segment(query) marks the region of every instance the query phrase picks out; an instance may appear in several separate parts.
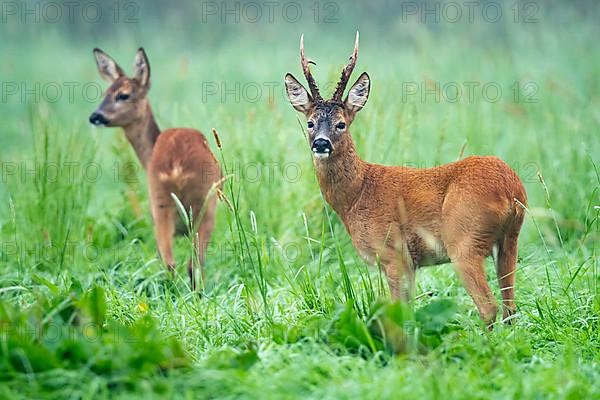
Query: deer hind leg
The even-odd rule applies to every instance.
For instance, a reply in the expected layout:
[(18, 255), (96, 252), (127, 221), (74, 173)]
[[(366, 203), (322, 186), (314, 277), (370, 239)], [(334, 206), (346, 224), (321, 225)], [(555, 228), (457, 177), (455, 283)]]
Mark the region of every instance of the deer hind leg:
[[(503, 205), (489, 204), (483, 198), (467, 193), (461, 193), (457, 185), (447, 194), (442, 207), (442, 220), (444, 228), (442, 232), (442, 239), (448, 255), (456, 270), (467, 292), (475, 304), (484, 323), (491, 329), (496, 319), (498, 308), (497, 301), (490, 288), (486, 279), (484, 264), (485, 258), (492, 254), (493, 246), (497, 243), (500, 236), (499, 230), (503, 223), (503, 217), (499, 211)], [(485, 204), (485, 207), (466, 207), (465, 204)]]
[(467, 242), (454, 247), (449, 252), (450, 260), (455, 264), (456, 270), (467, 292), (470, 296), (478, 309), (481, 318), (488, 328), (491, 328), (496, 319), (498, 308), (496, 300), (489, 286), (485, 276), (484, 261), (486, 256), (480, 247)]
[[(207, 201), (205, 209), (201, 218), (197, 233), (194, 238), (194, 246), (197, 251), (196, 255), (201, 274), (202, 282), (203, 284), (205, 278), (204, 267), (205, 255), (215, 223), (216, 196), (211, 196)], [(193, 257), (188, 264), (188, 274), (190, 279), (192, 290), (196, 290), (196, 281), (194, 263)]]
[(173, 201), (170, 196), (159, 193), (152, 187), (152, 182), (149, 182), (149, 186), (151, 195), (150, 197), (154, 227), (155, 238), (157, 243), (158, 250), (162, 260), (167, 266), (169, 270), (173, 273), (175, 272), (175, 264), (172, 247), (175, 230), (175, 222), (176, 210)]
[(497, 272), (498, 280), (502, 298), (503, 312), (503, 321), (506, 323), (512, 323), (512, 317), (516, 310), (514, 298), (514, 285), (518, 250), (517, 245), (517, 236), (508, 234), (500, 242), (498, 248)]
[(168, 206), (164, 206), (162, 207), (158, 206), (154, 213), (155, 231), (155, 235), (159, 252), (162, 259), (172, 273), (175, 273), (175, 264), (173, 256), (172, 246), (175, 229), (175, 211), (174, 207)]

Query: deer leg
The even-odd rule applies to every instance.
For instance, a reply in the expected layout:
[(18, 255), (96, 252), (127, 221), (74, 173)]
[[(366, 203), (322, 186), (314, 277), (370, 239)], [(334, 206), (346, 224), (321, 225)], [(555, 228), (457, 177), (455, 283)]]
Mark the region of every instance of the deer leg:
[(174, 276), (175, 272), (175, 264), (172, 247), (175, 230), (175, 221), (176, 209), (170, 194), (170, 190), (162, 185), (154, 178), (156, 174), (149, 170), (148, 177), (148, 186), (151, 210), (154, 224), (154, 232), (160, 257)]
[(161, 195), (161, 193), (153, 187), (153, 181), (149, 179), (150, 199), (151, 207), (154, 224), (154, 231), (158, 249), (161, 258), (173, 275), (175, 272), (175, 264), (173, 256), (172, 247), (173, 236), (175, 231), (175, 208), (171, 199)]
[(388, 282), (390, 293), (392, 300), (400, 299), (401, 295), (400, 288), (400, 284), (399, 277), (395, 274), (391, 274), (386, 272), (386, 278)]
[[(488, 285), (485, 274), (484, 265), (485, 256), (478, 251), (476, 246), (462, 245), (454, 248), (450, 255), (451, 261), (455, 264), (456, 270), (467, 292), (470, 296), (478, 309), (481, 318), (490, 330), (496, 319), (498, 309), (495, 298)], [(463, 255), (458, 249), (462, 250)]]
[(415, 275), (414, 269), (413, 269), (411, 264), (400, 260), (394, 261), (382, 262), (383, 269), (385, 273), (389, 286), (391, 296), (393, 300), (400, 300), (406, 303), (408, 303), (412, 301), (414, 297)]
[(485, 200), (477, 196), (469, 196), (462, 194), (458, 187), (450, 188), (442, 206), (442, 223), (444, 227), (441, 232), (443, 243), (449, 257), (467, 292), (471, 297), (479, 312), (480, 317), (490, 330), (496, 319), (498, 308), (496, 299), (489, 287), (485, 274), (484, 263), (486, 257), (492, 254), (493, 245), (498, 241), (499, 234), (498, 230), (504, 220), (498, 213), (495, 206), (490, 205), (486, 207), (473, 209), (463, 205), (468, 204), (477, 204)]
[(415, 283), (414, 272), (410, 277), (406, 275), (401, 278), (395, 276), (391, 276), (386, 274), (386, 276), (390, 290), (391, 298), (394, 300), (399, 300), (405, 303), (408, 303), (412, 301), (414, 297), (414, 285)]
[(175, 271), (175, 264), (172, 249), (173, 236), (175, 231), (175, 211), (173, 207), (169, 206), (159, 206), (154, 211), (155, 236), (159, 252), (162, 260), (173, 274)]
[(515, 313), (516, 309), (514, 298), (514, 287), (516, 266), (518, 249), (517, 246), (517, 237), (507, 235), (499, 245), (497, 265), (497, 275), (502, 298), (503, 314), (503, 319), (505, 323), (512, 323), (512, 319), (510, 317)]

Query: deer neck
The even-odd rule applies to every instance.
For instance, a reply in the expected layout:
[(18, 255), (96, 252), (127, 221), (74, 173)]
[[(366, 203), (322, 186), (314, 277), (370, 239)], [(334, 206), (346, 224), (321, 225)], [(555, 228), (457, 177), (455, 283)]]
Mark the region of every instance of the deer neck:
[(145, 169), (146, 169), (152, 154), (153, 148), (159, 134), (160, 134), (160, 130), (155, 120), (149, 104), (146, 104), (144, 111), (140, 117), (135, 121), (128, 125), (123, 127), (125, 134), (128, 140), (133, 147), (140, 161)]
[(360, 196), (363, 186), (367, 165), (357, 154), (353, 142), (348, 134), (348, 140), (338, 146), (335, 154), (324, 160), (314, 159), (317, 177), (323, 194), (326, 200), (339, 215), (343, 217), (345, 212), (351, 209)]

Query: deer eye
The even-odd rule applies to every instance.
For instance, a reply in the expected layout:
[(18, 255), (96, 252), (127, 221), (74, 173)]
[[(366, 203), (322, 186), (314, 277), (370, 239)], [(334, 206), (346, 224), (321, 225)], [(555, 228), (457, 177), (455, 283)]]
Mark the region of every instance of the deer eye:
[(312, 121), (308, 121), (307, 123), (307, 127), (310, 129), (314, 128), (314, 122)]
[(346, 124), (343, 122), (339, 122), (336, 126), (337, 129), (340, 130), (344, 130), (346, 128)]
[(125, 101), (129, 99), (130, 95), (126, 93), (119, 93), (118, 95), (117, 93), (116, 100), (119, 101)]

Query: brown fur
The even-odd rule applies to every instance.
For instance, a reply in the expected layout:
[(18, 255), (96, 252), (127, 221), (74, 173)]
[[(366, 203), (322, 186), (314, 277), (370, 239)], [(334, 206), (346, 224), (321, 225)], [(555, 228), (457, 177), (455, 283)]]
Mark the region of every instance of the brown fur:
[[(156, 123), (146, 97), (149, 89), (149, 64), (143, 49), (139, 49), (136, 59), (137, 76), (133, 78), (126, 77), (120, 67), (106, 54), (97, 49), (94, 51), (100, 73), (111, 84), (100, 107), (89, 119), (94, 123), (123, 128), (126, 136), (147, 172), (150, 203), (155, 227), (155, 235), (160, 255), (170, 270), (174, 271), (175, 265), (172, 249), (173, 234), (187, 234), (189, 228), (184, 225), (171, 194), (176, 194), (188, 213), (192, 209), (192, 219), (197, 229), (194, 239), (199, 264), (202, 270), (206, 250), (215, 221), (216, 195), (210, 191), (221, 179), (221, 170), (203, 134), (195, 129), (181, 128), (169, 129), (161, 132)], [(188, 271), (193, 289), (196, 283), (193, 260), (189, 260)], [(118, 96), (125, 94), (129, 97), (125, 100), (118, 100)]]
[(316, 138), (327, 138), (332, 150), (326, 157), (316, 153), (314, 160), (317, 176), (323, 195), (342, 220), (356, 249), (368, 262), (373, 263), (379, 258), (389, 283), (392, 296), (409, 301), (413, 295), (416, 268), (452, 261), (467, 291), (476, 305), (483, 321), (490, 327), (495, 320), (497, 312), (496, 300), (487, 283), (484, 268), (484, 259), (492, 254), (494, 245), (498, 247), (497, 273), (503, 301), (503, 317), (508, 321), (515, 310), (514, 295), (514, 278), (517, 256), (517, 239), (524, 218), (525, 190), (520, 179), (508, 165), (497, 157), (471, 157), (452, 163), (432, 168), (421, 169), (373, 164), (363, 161), (358, 155), (348, 129), (357, 113), (365, 105), (371, 83), (367, 74), (363, 74), (350, 90), (346, 100), (313, 98), (295, 78), (288, 73), (286, 84), (292, 105), (307, 116), (310, 125), (308, 131), (311, 148)]
[[(172, 249), (172, 238), (175, 233), (182, 234), (188, 233), (188, 228), (182, 222), (171, 194), (176, 194), (188, 213), (192, 208), (192, 222), (199, 224), (195, 244), (198, 248), (198, 259), (201, 266), (204, 262), (205, 253), (215, 221), (216, 197), (214, 193), (208, 197), (211, 189), (221, 178), (221, 172), (216, 160), (209, 147), (206, 138), (197, 130), (183, 128), (167, 129), (158, 137), (148, 167), (148, 184), (153, 218), (155, 222), (155, 233), (162, 258), (170, 268), (174, 268)], [(191, 259), (188, 268), (192, 284), (195, 284)]]

